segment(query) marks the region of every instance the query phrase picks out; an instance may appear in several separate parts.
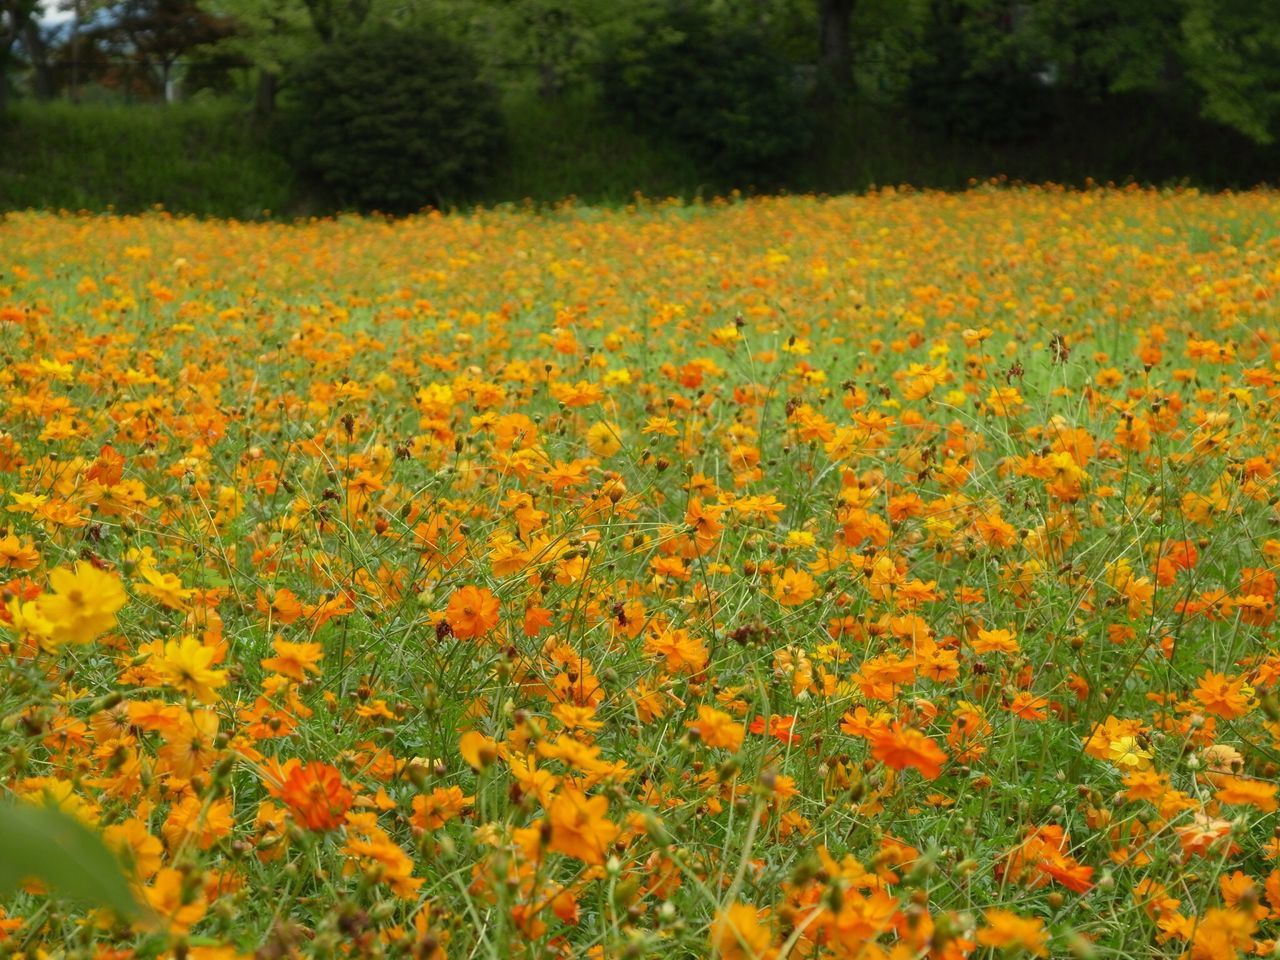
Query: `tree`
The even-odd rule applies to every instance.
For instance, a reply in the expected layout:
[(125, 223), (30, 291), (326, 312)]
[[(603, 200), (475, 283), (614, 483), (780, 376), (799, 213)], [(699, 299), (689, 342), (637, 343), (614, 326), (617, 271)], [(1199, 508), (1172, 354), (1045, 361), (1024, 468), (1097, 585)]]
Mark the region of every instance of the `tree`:
[(364, 25), (368, 18), (373, 0), (304, 0), (313, 25), (323, 42), (327, 44), (352, 35)]
[(310, 10), (302, 0), (201, 0), (201, 8), (211, 15), (228, 20), (234, 25), (234, 31), (217, 44), (217, 48), (239, 58), (257, 71), (257, 86), (255, 110), (260, 117), (268, 117), (274, 112), (279, 80), (287, 68), (315, 49), (323, 42), (314, 24)]
[(819, 70), (823, 81), (839, 90), (848, 90), (853, 84), (850, 29), (856, 0), (818, 0)]
[(618, 116), (630, 119), (642, 132), (677, 144), (692, 156), (718, 185), (737, 187), (776, 185), (808, 143), (813, 132), (798, 91), (791, 62), (757, 29), (713, 17), (705, 8), (673, 0), (655, 6), (637, 32), (612, 46), (602, 65), (601, 76), (605, 102)]
[(13, 50), (15, 45), (29, 27), (33, 24), (40, 5), (38, 0), (0, 0), (0, 113), (7, 111), (9, 95), (9, 76), (13, 60)]
[[(197, 0), (199, 7), (208, 14), (234, 24), (234, 31), (218, 45), (220, 51), (240, 58), (258, 71), (255, 109), (259, 116), (268, 117), (273, 113), (281, 78), (289, 67), (321, 48), (352, 38), (372, 19), (374, 0)], [(383, 19), (386, 26), (394, 16), (388, 9)], [(403, 6), (407, 9), (414, 6), (410, 0)]]
[(100, 41), (119, 57), (137, 66), (148, 85), (160, 91), (166, 103), (176, 100), (176, 67), (181, 57), (198, 47), (211, 44), (231, 34), (234, 28), (230, 20), (212, 15), (200, 9), (194, 0), (127, 0), (110, 9), (104, 23), (85, 31), (87, 37)]
[(508, 0), (503, 5), (511, 19), (511, 37), (517, 41), (512, 47), (519, 63), (532, 68), (536, 73), (539, 92), (547, 99), (560, 94), (571, 79), (583, 75), (584, 61), (596, 51), (593, 15), (599, 11), (599, 4), (586, 0)]
[(1158, 91), (1175, 85), (1180, 71), (1180, 22), (1183, 12), (1183, 0), (1062, 0), (1052, 3), (1042, 1), (1035, 4), (1033, 22), (1045, 47), (1045, 58), (1058, 65), (1061, 86), (1084, 96), (1101, 96), (1132, 91)]
[(1189, 0), (1181, 25), (1188, 74), (1203, 94), (1201, 109), (1205, 116), (1237, 129), (1259, 143), (1274, 142), (1280, 115), (1280, 16), (1275, 3), (1255, 0)]
[(1014, 4), (1008, 0), (933, 0), (921, 37), (922, 58), (913, 66), (906, 95), (907, 104), (920, 122), (952, 136), (995, 143), (1004, 143), (1029, 139), (1041, 134), (1052, 117), (1053, 103), (1045, 71), (1050, 48), (1040, 22), (1038, 5), (1031, 3)]
[(1271, 143), (1280, 124), (1280, 8), (1274, 0), (1040, 0), (1024, 5), (1042, 53), (1061, 67), (1061, 86), (1081, 95), (1103, 97), (1124, 92), (1142, 92), (1199, 109), (1202, 115), (1238, 130), (1258, 142)]
[(21, 36), (22, 47), (33, 72), (33, 92), (38, 100), (49, 100), (53, 96), (54, 86), (48, 55), (48, 44), (45, 33), (35, 18), (30, 18), (24, 27)]

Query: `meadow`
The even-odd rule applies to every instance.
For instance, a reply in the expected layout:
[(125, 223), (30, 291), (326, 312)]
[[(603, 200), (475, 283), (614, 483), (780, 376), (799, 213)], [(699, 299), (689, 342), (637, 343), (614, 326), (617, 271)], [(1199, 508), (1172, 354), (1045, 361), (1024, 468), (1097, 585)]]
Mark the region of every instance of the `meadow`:
[(1280, 450), (1280, 194), (985, 186), (957, 194), (884, 190), (860, 196), (493, 210), (390, 221), (349, 217), (284, 223), (14, 212), (0, 221), (0, 782), (9, 800), (61, 808), (95, 830), (118, 856), (142, 909), (124, 917), (29, 882), (0, 909), (0, 955), (73, 958), (398, 957), (796, 958), (1137, 957), (1213, 960), (1274, 953), (1280, 924), (1280, 653), (1275, 638)]

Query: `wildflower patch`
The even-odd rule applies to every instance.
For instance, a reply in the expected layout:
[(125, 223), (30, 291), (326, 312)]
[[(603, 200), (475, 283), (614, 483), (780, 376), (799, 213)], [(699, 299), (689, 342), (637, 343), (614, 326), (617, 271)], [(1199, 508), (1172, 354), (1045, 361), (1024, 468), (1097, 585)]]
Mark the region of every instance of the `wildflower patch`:
[(0, 776), (8, 800), (57, 808), (93, 829), (116, 855), (140, 913), (121, 918), (28, 878), (0, 907), (0, 951), (108, 957), (407, 956), (831, 958), (1103, 955), (1225, 958), (1270, 952), (1280, 931), (1280, 649), (1276, 644), (1280, 444), (1280, 194), (980, 188), (958, 195), (886, 190), (862, 196), (586, 209), (257, 224), (170, 218), (10, 214), (0, 232)]

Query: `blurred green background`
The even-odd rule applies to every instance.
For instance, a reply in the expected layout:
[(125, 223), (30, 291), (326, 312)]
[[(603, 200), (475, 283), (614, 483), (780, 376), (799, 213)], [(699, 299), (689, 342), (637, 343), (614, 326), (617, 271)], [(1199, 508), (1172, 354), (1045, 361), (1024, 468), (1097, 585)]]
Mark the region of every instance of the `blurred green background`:
[(893, 183), (952, 189), (993, 177), (1078, 184), (1092, 180), (1237, 188), (1273, 181), (1280, 156), (1280, 11), (1273, 0), (737, 0), (278, 0), (0, 0), (0, 207), (135, 211), (161, 205), (173, 211), (242, 218), (319, 215), (352, 208), (390, 212), (521, 201), (625, 203), (638, 194), (691, 198), (743, 192), (844, 192)]

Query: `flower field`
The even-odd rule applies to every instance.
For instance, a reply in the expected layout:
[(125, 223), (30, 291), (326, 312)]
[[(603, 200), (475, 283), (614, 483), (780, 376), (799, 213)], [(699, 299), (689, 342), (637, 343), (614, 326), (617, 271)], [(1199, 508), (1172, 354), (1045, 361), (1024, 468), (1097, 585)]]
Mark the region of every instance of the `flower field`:
[(1280, 929), (1280, 653), (1274, 619), (1280, 544), (1280, 195), (985, 187), (959, 195), (888, 191), (841, 199), (788, 198), (715, 203), (277, 224), (18, 213), (0, 223), (0, 782), (9, 801), (58, 807), (93, 828), (119, 857), (140, 908), (123, 917), (30, 880), (2, 902), (0, 954), (65, 957), (735, 958), (1192, 957), (1272, 956)]

